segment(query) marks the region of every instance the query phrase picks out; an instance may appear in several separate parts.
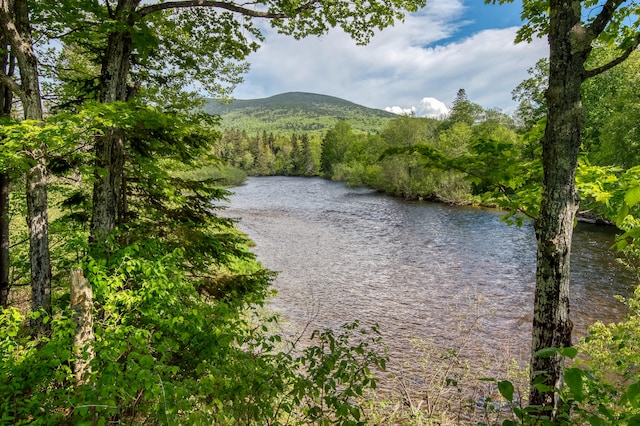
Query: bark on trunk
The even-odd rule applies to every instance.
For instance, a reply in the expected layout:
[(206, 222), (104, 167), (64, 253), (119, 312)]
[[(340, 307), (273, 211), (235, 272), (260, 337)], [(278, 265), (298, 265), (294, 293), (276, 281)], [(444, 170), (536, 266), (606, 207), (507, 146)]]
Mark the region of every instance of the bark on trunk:
[[(569, 7), (563, 1), (553, 0), (550, 4), (550, 71), (549, 86), (546, 94), (548, 109), (547, 122), (543, 144), (543, 159), (544, 175), (540, 215), (535, 227), (538, 245), (536, 283), (532, 339), (531, 382), (530, 404), (548, 409), (557, 405), (554, 389), (561, 384), (563, 374), (561, 357), (542, 358), (536, 355), (539, 350), (553, 347), (558, 348), (571, 346), (572, 323), (569, 318), (569, 306), (570, 254), (575, 215), (578, 208), (579, 199), (575, 185), (575, 175), (580, 145), (580, 134), (583, 123), (583, 112), (581, 100), (581, 84), (583, 80), (584, 64), (590, 50), (590, 43), (584, 44), (585, 35), (580, 24), (581, 2), (574, 0)], [(547, 390), (539, 390), (535, 382), (547, 385)]]
[(82, 270), (78, 269), (71, 272), (70, 289), (70, 301), (73, 315), (76, 325), (73, 342), (73, 350), (76, 358), (73, 368), (77, 386), (86, 383), (87, 377), (91, 372), (90, 364), (95, 355), (93, 344), (95, 339), (93, 329), (93, 294), (91, 286), (84, 276)]
[(0, 308), (8, 307), (9, 283), (9, 268), (10, 264), (9, 251), (9, 178), (8, 173), (0, 173)]
[[(34, 158), (35, 165), (31, 167), (27, 174), (27, 219), (30, 235), (30, 254), (32, 301), (32, 308), (34, 312), (42, 309), (47, 315), (51, 315), (51, 269), (48, 236), (48, 206), (46, 185), (47, 181), (47, 175), (43, 149), (35, 149), (29, 154)], [(49, 333), (50, 329), (50, 321), (46, 325), (42, 320), (42, 316), (33, 320), (31, 325), (33, 334)]]
[[(124, 147), (125, 141), (124, 132), (120, 129), (113, 128), (108, 130), (103, 136), (97, 138), (95, 142), (96, 168), (91, 229), (91, 237), (93, 241), (103, 241), (115, 227), (119, 220), (124, 218), (123, 206), (126, 205), (123, 187), (124, 161)], [(130, 69), (130, 58), (132, 53), (133, 45), (130, 32), (125, 29), (110, 34), (101, 70), (101, 86), (100, 101), (103, 103), (127, 101), (127, 79)], [(134, 12), (140, 1), (136, 0), (119, 0), (114, 18), (123, 23), (122, 28), (130, 28), (134, 22)]]
[[(32, 164), (26, 176), (27, 219), (30, 236), (30, 255), (32, 298), (32, 309), (36, 311), (43, 309), (45, 313), (51, 314), (50, 296), (51, 292), (51, 268), (49, 250), (48, 229), (47, 190), (46, 184), (47, 174), (45, 159), (45, 145), (25, 148)], [(42, 120), (43, 116), (38, 70), (38, 63), (33, 47), (27, 0), (0, 0), (0, 18), (3, 26), (2, 30), (16, 57), (20, 71), (21, 93), (20, 92), (25, 119), (34, 120)], [(41, 317), (33, 320), (31, 325), (33, 334), (49, 333), (51, 323), (44, 324)]]
[[(9, 227), (10, 201), (9, 194), (10, 174), (6, 171), (0, 174), (0, 307), (7, 307), (10, 287), (9, 279), (10, 257), (10, 242)], [(13, 98), (11, 89), (5, 84), (0, 84), (0, 116), (10, 116)], [(0, 66), (6, 75), (10, 77), (13, 76), (14, 64), (14, 58), (9, 54), (10, 50), (8, 43), (3, 36), (1, 44), (6, 52), (0, 59)]]
[(92, 241), (104, 241), (110, 233), (115, 227), (117, 220), (117, 208), (120, 193), (119, 176), (122, 173), (115, 169), (114, 157), (119, 155), (120, 148), (123, 143), (119, 129), (110, 129), (102, 136), (98, 136), (95, 141), (95, 152), (96, 156), (95, 165), (96, 169), (95, 174), (95, 180), (93, 192), (93, 203), (91, 227), (91, 237)]

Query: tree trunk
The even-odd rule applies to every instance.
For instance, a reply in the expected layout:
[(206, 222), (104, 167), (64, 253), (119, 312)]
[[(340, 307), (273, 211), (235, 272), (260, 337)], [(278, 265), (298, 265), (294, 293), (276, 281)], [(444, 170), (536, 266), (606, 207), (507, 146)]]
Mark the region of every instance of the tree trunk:
[[(9, 195), (10, 176), (8, 171), (3, 171), (0, 175), (0, 307), (7, 307), (10, 287), (9, 279), (10, 257), (10, 244), (9, 225), (10, 211), (9, 204), (10, 200)], [(11, 112), (13, 98), (11, 89), (5, 84), (0, 84), (0, 116), (9, 116)], [(0, 67), (6, 76), (13, 77), (14, 65), (14, 58), (9, 54), (10, 50), (8, 43), (4, 39), (1, 43), (6, 53), (0, 58)]]
[[(47, 176), (45, 157), (45, 145), (25, 148), (31, 164), (26, 177), (27, 221), (30, 237), (30, 255), (32, 298), (32, 310), (37, 311), (41, 309), (47, 314), (51, 314), (51, 268), (49, 250), (48, 229), (47, 190), (46, 184)], [(17, 60), (20, 73), (20, 92), (25, 120), (42, 120), (43, 116), (38, 70), (38, 63), (33, 47), (27, 0), (0, 0), (0, 18), (4, 35), (9, 43)], [(31, 325), (33, 334), (49, 333), (51, 323), (44, 324), (41, 317), (33, 320)]]
[(9, 173), (0, 173), (0, 308), (8, 307), (9, 281), (9, 268), (10, 264), (9, 251)]
[[(124, 133), (121, 129), (113, 128), (95, 140), (96, 165), (91, 230), (91, 237), (93, 241), (103, 241), (115, 227), (118, 220), (124, 218), (123, 206), (126, 205), (123, 187), (124, 161), (124, 148), (125, 140)], [(102, 65), (100, 82), (101, 86), (100, 101), (104, 103), (115, 102), (125, 102), (127, 98), (127, 79), (130, 69), (130, 58), (132, 53), (133, 45), (130, 32), (125, 29), (110, 34)], [(124, 24), (120, 28), (130, 28), (133, 24), (134, 11), (140, 0), (119, 0), (114, 18)]]
[(91, 237), (92, 241), (104, 241), (112, 230), (115, 228), (117, 215), (117, 207), (119, 196), (118, 171), (114, 169), (113, 157), (118, 154), (112, 152), (122, 144), (121, 139), (118, 135), (118, 129), (109, 129), (104, 135), (96, 137), (94, 149), (96, 154), (95, 165), (95, 180), (93, 192), (93, 203), (91, 227)]
[[(32, 298), (32, 308), (33, 312), (43, 309), (46, 315), (51, 315), (51, 271), (48, 234), (47, 188), (46, 190), (47, 174), (44, 158), (44, 149), (33, 149), (29, 154), (36, 164), (30, 168), (27, 174), (27, 219), (30, 235), (30, 255)], [(34, 334), (46, 333), (50, 332), (50, 322), (46, 324), (42, 321), (42, 316), (32, 320), (31, 328)]]
[(71, 271), (70, 284), (70, 302), (74, 320), (76, 324), (73, 341), (73, 349), (76, 359), (73, 366), (73, 369), (76, 380), (76, 385), (81, 385), (86, 383), (87, 379), (87, 375), (91, 374), (91, 369), (90, 364), (95, 355), (93, 344), (95, 339), (93, 329), (93, 294), (91, 286), (85, 278), (81, 269)]
[[(546, 348), (557, 348), (571, 346), (572, 323), (569, 318), (570, 251), (575, 217), (578, 207), (579, 199), (575, 185), (575, 175), (580, 145), (580, 134), (583, 123), (583, 113), (581, 99), (581, 84), (583, 80), (584, 64), (590, 50), (590, 43), (584, 44), (584, 32), (580, 23), (581, 3), (576, 0), (570, 2), (554, 0), (550, 2), (550, 71), (549, 86), (546, 94), (548, 109), (547, 122), (543, 144), (543, 160), (544, 174), (540, 215), (535, 225), (538, 246), (535, 299), (532, 340), (531, 381), (530, 405), (546, 407), (545, 412), (557, 404), (554, 391), (562, 382), (562, 358), (557, 355), (545, 358), (535, 355), (540, 350)], [(534, 383), (546, 384), (546, 389), (540, 390)]]

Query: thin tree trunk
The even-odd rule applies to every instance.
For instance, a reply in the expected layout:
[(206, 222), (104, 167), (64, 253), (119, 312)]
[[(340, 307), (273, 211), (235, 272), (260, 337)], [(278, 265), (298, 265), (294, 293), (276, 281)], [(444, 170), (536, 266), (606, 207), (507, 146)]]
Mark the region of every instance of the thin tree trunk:
[[(46, 185), (47, 181), (47, 172), (44, 157), (44, 148), (31, 150), (30, 155), (36, 164), (27, 172), (27, 219), (30, 235), (30, 255), (32, 298), (32, 308), (34, 312), (42, 309), (46, 315), (51, 315), (51, 269), (48, 236), (48, 206)], [(44, 323), (41, 317), (32, 320), (31, 328), (34, 334), (46, 333), (50, 332), (50, 322)]]
[[(570, 253), (575, 216), (578, 208), (579, 199), (575, 185), (575, 175), (580, 145), (580, 134), (583, 123), (583, 112), (581, 100), (581, 85), (583, 78), (584, 64), (591, 46), (581, 46), (580, 1), (574, 0), (569, 8), (558, 0), (552, 0), (551, 4), (549, 41), (550, 45), (550, 72), (549, 87), (546, 94), (548, 109), (547, 122), (543, 144), (543, 157), (544, 175), (540, 215), (535, 225), (538, 244), (536, 282), (532, 342), (531, 379), (530, 405), (546, 407), (546, 414), (553, 415), (549, 410), (557, 405), (554, 390), (562, 384), (562, 360), (560, 356), (541, 357), (536, 354), (540, 349), (567, 347), (571, 346), (572, 323), (569, 318)], [(533, 383), (541, 383), (548, 388), (541, 390)]]
[[(111, 128), (102, 136), (97, 138), (95, 144), (96, 166), (96, 181), (94, 185), (91, 237), (93, 241), (103, 241), (115, 227), (119, 219), (123, 220), (125, 215), (123, 209), (126, 204), (123, 181), (124, 167), (124, 151), (125, 137), (122, 129)], [(126, 30), (122, 30), (110, 34), (101, 70), (101, 88), (100, 99), (101, 103), (118, 102), (125, 102), (127, 98), (127, 79), (130, 69), (130, 61), (133, 45), (130, 32)], [(141, 0), (119, 0), (114, 18), (122, 22), (124, 28), (132, 26), (133, 12)]]
[[(45, 145), (25, 148), (31, 161), (31, 165), (26, 177), (27, 221), (30, 237), (30, 253), (32, 300), (32, 309), (36, 311), (43, 310), (47, 314), (51, 314), (51, 268), (48, 236), (47, 181), (47, 172), (45, 160)], [(38, 63), (33, 47), (27, 0), (0, 0), (0, 18), (4, 35), (10, 43), (17, 60), (20, 73), (20, 94), (25, 120), (42, 120), (43, 114), (38, 71)], [(33, 334), (49, 333), (50, 323), (45, 324), (41, 317), (33, 320), (31, 325)]]
[[(10, 237), (9, 232), (10, 210), (10, 199), (9, 194), (10, 176), (8, 171), (3, 171), (0, 175), (0, 307), (7, 307), (10, 287), (9, 279), (10, 257)], [(5, 84), (0, 84), (0, 116), (9, 116), (11, 112), (13, 98), (11, 89)], [(12, 77), (14, 70), (14, 59), (10, 53), (9, 43), (3, 40), (1, 43), (6, 53), (0, 58), (0, 65), (5, 75)]]
[(10, 265), (9, 248), (9, 173), (0, 173), (0, 308), (8, 307), (9, 283), (9, 269)]

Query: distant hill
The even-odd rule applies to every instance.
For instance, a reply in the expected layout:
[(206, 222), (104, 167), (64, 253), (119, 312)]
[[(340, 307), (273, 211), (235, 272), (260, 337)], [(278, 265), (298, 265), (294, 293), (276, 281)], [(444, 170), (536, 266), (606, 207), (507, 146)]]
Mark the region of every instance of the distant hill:
[(243, 130), (250, 134), (260, 133), (264, 131), (283, 134), (300, 133), (324, 133), (341, 120), (348, 121), (356, 132), (372, 133), (381, 131), (389, 121), (397, 117), (396, 115), (382, 110), (365, 107), (337, 97), (316, 94), (297, 92), (291, 92), (260, 99), (244, 100), (235, 100), (227, 104), (221, 103), (214, 99), (208, 99), (204, 107), (204, 111), (222, 116), (222, 128)]

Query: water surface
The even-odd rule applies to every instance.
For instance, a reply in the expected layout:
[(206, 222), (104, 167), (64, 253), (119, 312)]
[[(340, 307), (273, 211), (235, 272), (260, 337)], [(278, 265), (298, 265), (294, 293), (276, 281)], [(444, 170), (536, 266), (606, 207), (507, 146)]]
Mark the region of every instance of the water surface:
[[(236, 189), (223, 215), (240, 219), (239, 226), (257, 243), (254, 251), (267, 268), (280, 272), (274, 284), (278, 292), (271, 306), (283, 314), (295, 334), (310, 324), (310, 328), (333, 328), (356, 319), (380, 325), (391, 356), (397, 362), (412, 357), (410, 339), (424, 339), (458, 347), (464, 343), (466, 355), (481, 357), (492, 351), (522, 360), (528, 359), (535, 278), (535, 237), (531, 225), (513, 227), (500, 223), (501, 212), (421, 202), (407, 202), (362, 188), (347, 188), (342, 184), (317, 178), (255, 177)], [(630, 294), (635, 277), (618, 263), (610, 250), (615, 234), (613, 228), (591, 225), (579, 225), (575, 232), (572, 262), (572, 317), (577, 337), (582, 335), (594, 320), (615, 321), (624, 317), (624, 306), (613, 296)]]

